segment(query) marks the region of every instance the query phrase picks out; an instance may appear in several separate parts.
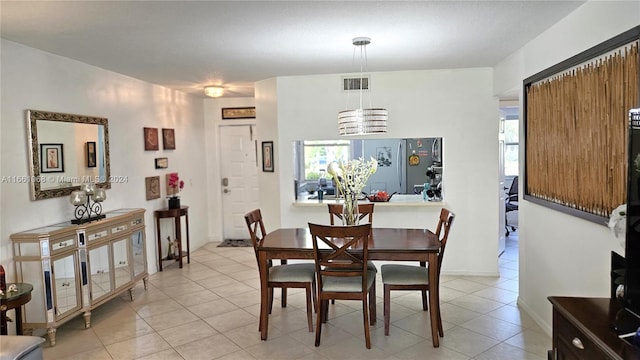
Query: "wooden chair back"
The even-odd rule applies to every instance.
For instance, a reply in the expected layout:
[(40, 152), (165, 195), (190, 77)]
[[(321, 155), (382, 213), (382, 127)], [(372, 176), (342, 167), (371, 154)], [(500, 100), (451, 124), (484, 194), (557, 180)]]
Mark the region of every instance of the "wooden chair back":
[[(374, 208), (374, 203), (367, 203), (363, 204), (358, 204), (358, 220), (360, 224), (364, 218), (367, 218), (368, 223), (372, 225)], [(330, 219), (330, 224), (335, 225), (334, 219), (335, 221), (336, 217), (341, 223), (343, 219), (343, 204), (328, 204), (328, 208)]]
[(316, 264), (316, 272), (318, 275), (318, 288), (322, 290), (323, 276), (340, 277), (362, 277), (362, 296), (367, 293), (367, 272), (368, 246), (371, 229), (371, 224), (358, 225), (354, 226), (332, 226), (320, 225), (309, 223), (309, 227), (313, 240), (314, 256)]
[(449, 209), (442, 208), (440, 214), (439, 220), (436, 231), (437, 236), (440, 241), (441, 247), (440, 251), (438, 255), (438, 274), (440, 274), (440, 270), (449, 234), (451, 227), (455, 217), (455, 214), (448, 210)]
[(257, 261), (258, 255), (258, 249), (261, 245), (266, 233), (260, 209), (254, 209), (246, 214), (244, 216), (247, 227), (249, 231)]

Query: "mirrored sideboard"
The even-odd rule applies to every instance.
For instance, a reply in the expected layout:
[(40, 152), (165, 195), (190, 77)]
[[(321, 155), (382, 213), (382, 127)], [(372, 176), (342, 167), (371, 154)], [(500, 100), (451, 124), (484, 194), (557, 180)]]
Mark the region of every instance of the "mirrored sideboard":
[(29, 230), (11, 235), (13, 246), (17, 282), (29, 283), (33, 285), (32, 300), (26, 304), (23, 313), (23, 325), (25, 329), (46, 328), (51, 347), (56, 345), (55, 333), (58, 327), (78, 315), (83, 314), (86, 328), (90, 327), (91, 310), (128, 290), (132, 301), (134, 297), (135, 283), (142, 279), (146, 290), (148, 278), (145, 237), (144, 209), (121, 209), (105, 213), (106, 218), (86, 224), (74, 225), (67, 222)]

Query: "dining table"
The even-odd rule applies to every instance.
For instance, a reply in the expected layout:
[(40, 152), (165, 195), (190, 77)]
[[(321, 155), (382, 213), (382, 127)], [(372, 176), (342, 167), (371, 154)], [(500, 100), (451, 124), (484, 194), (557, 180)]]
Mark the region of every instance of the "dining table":
[[(438, 255), (440, 248), (440, 242), (437, 235), (427, 229), (389, 228), (372, 228), (372, 233), (368, 245), (368, 254), (369, 260), (393, 261), (415, 261), (429, 263), (428, 270), (429, 283), (434, 285), (429, 292), (430, 317), (433, 346), (439, 347), (438, 319), (440, 315), (439, 296)], [(262, 340), (267, 340), (269, 307), (268, 271), (262, 271), (268, 269), (269, 260), (276, 259), (314, 259), (313, 242), (312, 236), (308, 228), (281, 228), (266, 234), (258, 250), (258, 263), (260, 271), (261, 306), (260, 313), (260, 331)], [(353, 251), (358, 251), (357, 246)]]

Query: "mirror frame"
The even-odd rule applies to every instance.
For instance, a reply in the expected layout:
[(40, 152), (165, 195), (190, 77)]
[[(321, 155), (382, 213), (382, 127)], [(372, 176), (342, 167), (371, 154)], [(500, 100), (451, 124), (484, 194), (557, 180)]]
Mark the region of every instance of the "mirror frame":
[(105, 182), (95, 183), (99, 188), (111, 189), (110, 176), (109, 137), (108, 124), (108, 119), (104, 118), (81, 115), (52, 112), (33, 110), (27, 110), (27, 122), (30, 164), (29, 168), (31, 177), (31, 200), (37, 200), (48, 199), (57, 197), (68, 196), (75, 190), (79, 190), (80, 186), (73, 186), (61, 188), (42, 190), (40, 181), (41, 177), (40, 166), (40, 153), (37, 130), (37, 120), (42, 120), (100, 125), (104, 125), (105, 159)]

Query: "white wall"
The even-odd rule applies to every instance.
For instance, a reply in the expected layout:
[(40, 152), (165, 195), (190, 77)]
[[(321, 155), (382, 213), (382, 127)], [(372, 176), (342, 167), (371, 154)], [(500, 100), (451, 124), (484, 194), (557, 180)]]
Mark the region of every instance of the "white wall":
[[(389, 132), (382, 137), (392, 138), (415, 137), (443, 137), (446, 204), (457, 216), (442, 270), (449, 274), (497, 275), (498, 207), (498, 100), (492, 96), (492, 70), (487, 68), (447, 70), (386, 72), (372, 74), (373, 107), (386, 107), (389, 111)], [(258, 122), (260, 140), (275, 140), (276, 173), (261, 173), (260, 178), (262, 189), (261, 207), (269, 218), (270, 227), (289, 227), (306, 226), (307, 222), (328, 223), (326, 208), (293, 207), (293, 140), (337, 139), (337, 112), (345, 109), (346, 94), (340, 91), (341, 74), (328, 75), (285, 77), (259, 82), (256, 87), (256, 105), (260, 111)], [(435, 228), (440, 208), (394, 208), (376, 215), (377, 226), (422, 228)], [(270, 96), (275, 88), (277, 95), (276, 101)]]
[[(25, 110), (30, 109), (105, 117), (109, 119), (111, 175), (126, 177), (126, 181), (112, 184), (104, 204), (105, 211), (128, 207), (146, 208), (146, 234), (149, 271), (156, 272), (156, 244), (153, 211), (167, 206), (164, 174), (177, 171), (186, 182), (185, 188), (181, 194), (183, 204), (190, 205), (190, 233), (192, 250), (207, 242), (207, 207), (205, 201), (197, 201), (206, 197), (208, 189), (203, 165), (205, 161), (203, 100), (191, 96), (75, 61), (1, 39), (1, 132), (0, 136), (1, 162), (0, 175), (6, 177), (28, 175), (26, 115)], [(15, 274), (10, 243), (10, 234), (41, 226), (71, 220), (73, 216), (73, 208), (66, 197), (35, 201), (30, 200), (29, 185), (4, 182), (0, 184), (1, 203), (0, 242), (0, 260), (8, 274), (8, 281), (12, 281)], [(176, 150), (144, 151), (142, 127), (175, 128)], [(145, 177), (161, 175), (162, 197), (156, 200), (145, 201)], [(169, 169), (156, 171), (154, 164), (155, 157), (169, 157)]]
[[(605, 226), (589, 222), (521, 200), (519, 210), (520, 280), (519, 303), (531, 313), (543, 327), (550, 331), (552, 317), (550, 304), (546, 297), (559, 295), (609, 297), (610, 251), (624, 252), (617, 241)], [(495, 67), (494, 90), (497, 95), (515, 88), (522, 94), (522, 80), (536, 73), (640, 24), (640, 2), (634, 1), (589, 1)], [(520, 144), (524, 145), (524, 127), (521, 125)], [(520, 158), (524, 158), (524, 146), (521, 146)], [(520, 172), (524, 174), (523, 161)]]

